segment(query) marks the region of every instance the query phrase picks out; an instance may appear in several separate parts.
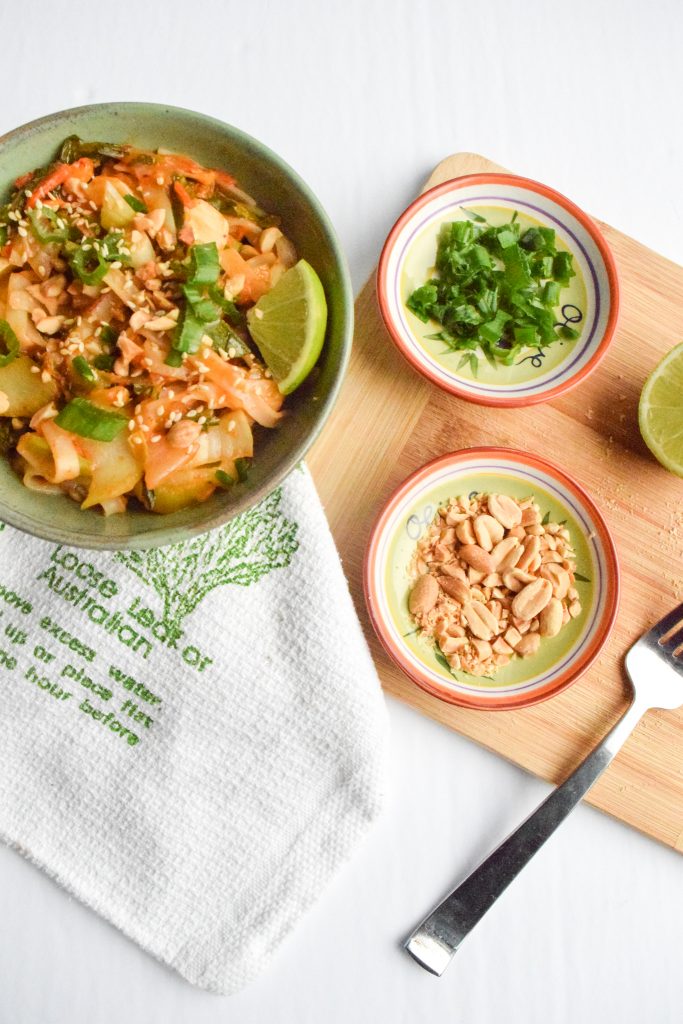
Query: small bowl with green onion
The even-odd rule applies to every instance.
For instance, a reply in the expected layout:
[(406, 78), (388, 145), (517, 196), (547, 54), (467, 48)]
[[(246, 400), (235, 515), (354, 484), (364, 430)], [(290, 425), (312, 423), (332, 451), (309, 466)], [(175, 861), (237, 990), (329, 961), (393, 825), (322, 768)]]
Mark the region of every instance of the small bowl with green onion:
[(384, 245), (378, 269), (378, 298), (383, 319), (395, 344), (415, 369), (441, 388), (463, 399), (487, 406), (523, 406), (553, 399), (576, 385), (593, 371), (604, 355), (615, 331), (619, 305), (618, 279), (613, 255), (595, 223), (571, 201), (544, 185), (522, 177), (500, 173), (480, 173), (452, 179), (425, 192), (399, 217)]

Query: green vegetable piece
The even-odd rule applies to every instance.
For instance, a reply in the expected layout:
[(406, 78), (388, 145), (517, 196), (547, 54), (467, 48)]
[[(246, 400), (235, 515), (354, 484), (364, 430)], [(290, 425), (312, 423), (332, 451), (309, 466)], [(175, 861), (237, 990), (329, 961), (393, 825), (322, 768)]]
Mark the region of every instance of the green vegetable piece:
[(407, 302), (408, 309), (423, 322), (427, 322), (430, 318), (432, 308), (436, 302), (438, 297), (438, 293), (436, 285), (428, 283), (413, 291)]
[(512, 318), (511, 315), (499, 309), (494, 318), (480, 327), (479, 332), (484, 339), (492, 344), (497, 343), (501, 338), (506, 325)]
[(4, 319), (0, 319), (0, 367), (8, 366), (19, 355), (20, 349), (20, 343), (15, 333), (9, 324)]
[(552, 275), (556, 282), (564, 285), (568, 284), (570, 279), (575, 276), (575, 272), (573, 268), (573, 258), (571, 254), (567, 252), (559, 252), (554, 255), (553, 262)]
[(189, 283), (197, 285), (206, 285), (213, 284), (217, 281), (220, 271), (220, 266), (217, 246), (215, 242), (192, 245), (189, 250), (190, 262), (190, 270)]
[(139, 213), (147, 213), (148, 209), (145, 203), (137, 197), (131, 193), (130, 193), (123, 196), (124, 199), (133, 210)]
[(92, 367), (82, 355), (78, 355), (73, 359), (72, 364), (75, 371), (85, 380), (90, 383), (97, 383), (97, 376)]
[(125, 237), (121, 231), (110, 231), (101, 239), (99, 251), (103, 259), (110, 262), (118, 261), (124, 263), (130, 263), (130, 256), (120, 250)]
[(93, 365), (96, 369), (107, 372), (112, 372), (116, 359), (115, 355), (100, 354), (93, 359)]
[(126, 154), (127, 146), (104, 142), (84, 142), (76, 134), (66, 138), (62, 144), (59, 155), (59, 162), (64, 163), (71, 163), (82, 156), (106, 158), (120, 158)]
[(165, 364), (172, 367), (181, 367), (183, 359), (182, 357), (182, 353), (172, 348), (169, 352), (165, 360)]
[(519, 327), (515, 327), (513, 332), (515, 343), (521, 347), (533, 347), (536, 343), (537, 337), (536, 328), (531, 325), (524, 325)]
[(106, 442), (112, 441), (126, 427), (128, 419), (126, 415), (97, 406), (86, 399), (77, 397), (72, 399), (60, 412), (53, 422), (65, 430), (90, 439)]
[(547, 306), (556, 307), (559, 303), (560, 293), (561, 287), (559, 282), (555, 281), (549, 281), (543, 286), (542, 295), (542, 300)]
[(191, 306), (193, 315), (199, 320), (205, 323), (214, 323), (220, 319), (222, 310), (213, 300), (206, 295), (201, 287), (193, 283), (190, 283), (183, 286), (183, 292), (188, 302)]
[(27, 211), (32, 233), (40, 243), (63, 242), (69, 238), (69, 226), (64, 219), (58, 215), (56, 211), (44, 205), (41, 209), (31, 209)]
[(111, 346), (115, 345), (118, 339), (118, 332), (113, 329), (110, 324), (103, 324), (101, 329), (100, 338), (101, 342), (107, 346)]
[(95, 285), (101, 282), (109, 268), (108, 264), (101, 254), (93, 249), (86, 250), (79, 248), (72, 253), (69, 262), (74, 273), (85, 285)]
[(212, 340), (214, 344), (214, 348), (221, 349), (232, 353), (231, 358), (241, 357), (249, 353), (249, 348), (225, 321), (221, 320), (216, 324), (207, 326), (206, 333)]
[(219, 469), (215, 472), (215, 477), (217, 481), (223, 488), (227, 489), (233, 486), (236, 482), (234, 478), (224, 471)]
[(193, 353), (198, 351), (203, 336), (206, 330), (206, 324), (194, 315), (193, 310), (189, 307), (184, 310), (178, 326), (174, 333), (172, 347), (179, 352)]
[(498, 242), (502, 250), (505, 250), (513, 246), (517, 246), (517, 237), (515, 233), (507, 228), (498, 230)]
[(242, 482), (247, 479), (251, 466), (251, 460), (247, 458), (243, 457), (235, 460), (235, 466), (238, 476), (238, 481)]

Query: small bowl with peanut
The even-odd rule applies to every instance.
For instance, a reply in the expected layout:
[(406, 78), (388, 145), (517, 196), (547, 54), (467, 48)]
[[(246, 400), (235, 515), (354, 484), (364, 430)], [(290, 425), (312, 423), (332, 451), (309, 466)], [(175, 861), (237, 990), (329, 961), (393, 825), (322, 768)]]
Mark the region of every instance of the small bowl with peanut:
[(419, 687), (446, 701), (475, 709), (517, 709), (554, 696), (572, 683), (593, 663), (607, 640), (616, 617), (619, 594), (619, 568), (613, 540), (601, 514), (585, 491), (557, 466), (538, 456), (504, 448), (476, 448), (441, 456), (414, 473), (396, 491), (383, 510), (372, 532), (365, 563), (365, 596), (373, 625), (388, 654)]

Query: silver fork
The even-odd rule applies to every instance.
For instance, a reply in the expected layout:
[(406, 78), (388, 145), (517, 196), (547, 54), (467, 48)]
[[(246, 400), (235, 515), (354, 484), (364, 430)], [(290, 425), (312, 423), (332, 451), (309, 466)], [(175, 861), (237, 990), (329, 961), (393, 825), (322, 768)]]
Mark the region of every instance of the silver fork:
[(625, 661), (632, 701), (625, 714), (571, 775), (542, 802), (521, 825), (492, 852), (419, 926), (405, 942), (405, 948), (422, 967), (440, 977), (451, 961), (460, 944), (502, 893), (565, 819), (611, 762), (644, 714), (654, 708), (671, 710), (683, 705), (683, 649), (677, 657), (678, 648), (683, 648), (683, 603), (663, 618), (629, 650)]

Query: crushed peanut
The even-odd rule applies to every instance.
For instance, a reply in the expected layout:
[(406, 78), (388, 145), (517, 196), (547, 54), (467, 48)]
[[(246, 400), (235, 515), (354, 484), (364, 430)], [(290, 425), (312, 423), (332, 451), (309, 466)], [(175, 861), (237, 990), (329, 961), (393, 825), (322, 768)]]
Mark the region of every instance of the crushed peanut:
[(408, 599), (409, 610), (423, 636), (435, 643), (453, 671), (461, 670), (475, 676), (489, 676), (510, 663), (513, 656), (528, 657), (538, 653), (542, 638), (556, 636), (566, 624), (583, 610), (575, 585), (576, 564), (569, 531), (563, 524), (544, 519), (533, 496), (520, 500), (504, 495), (476, 494), (455, 498), (439, 509), (434, 521), (418, 544), (411, 566), (414, 581)]

